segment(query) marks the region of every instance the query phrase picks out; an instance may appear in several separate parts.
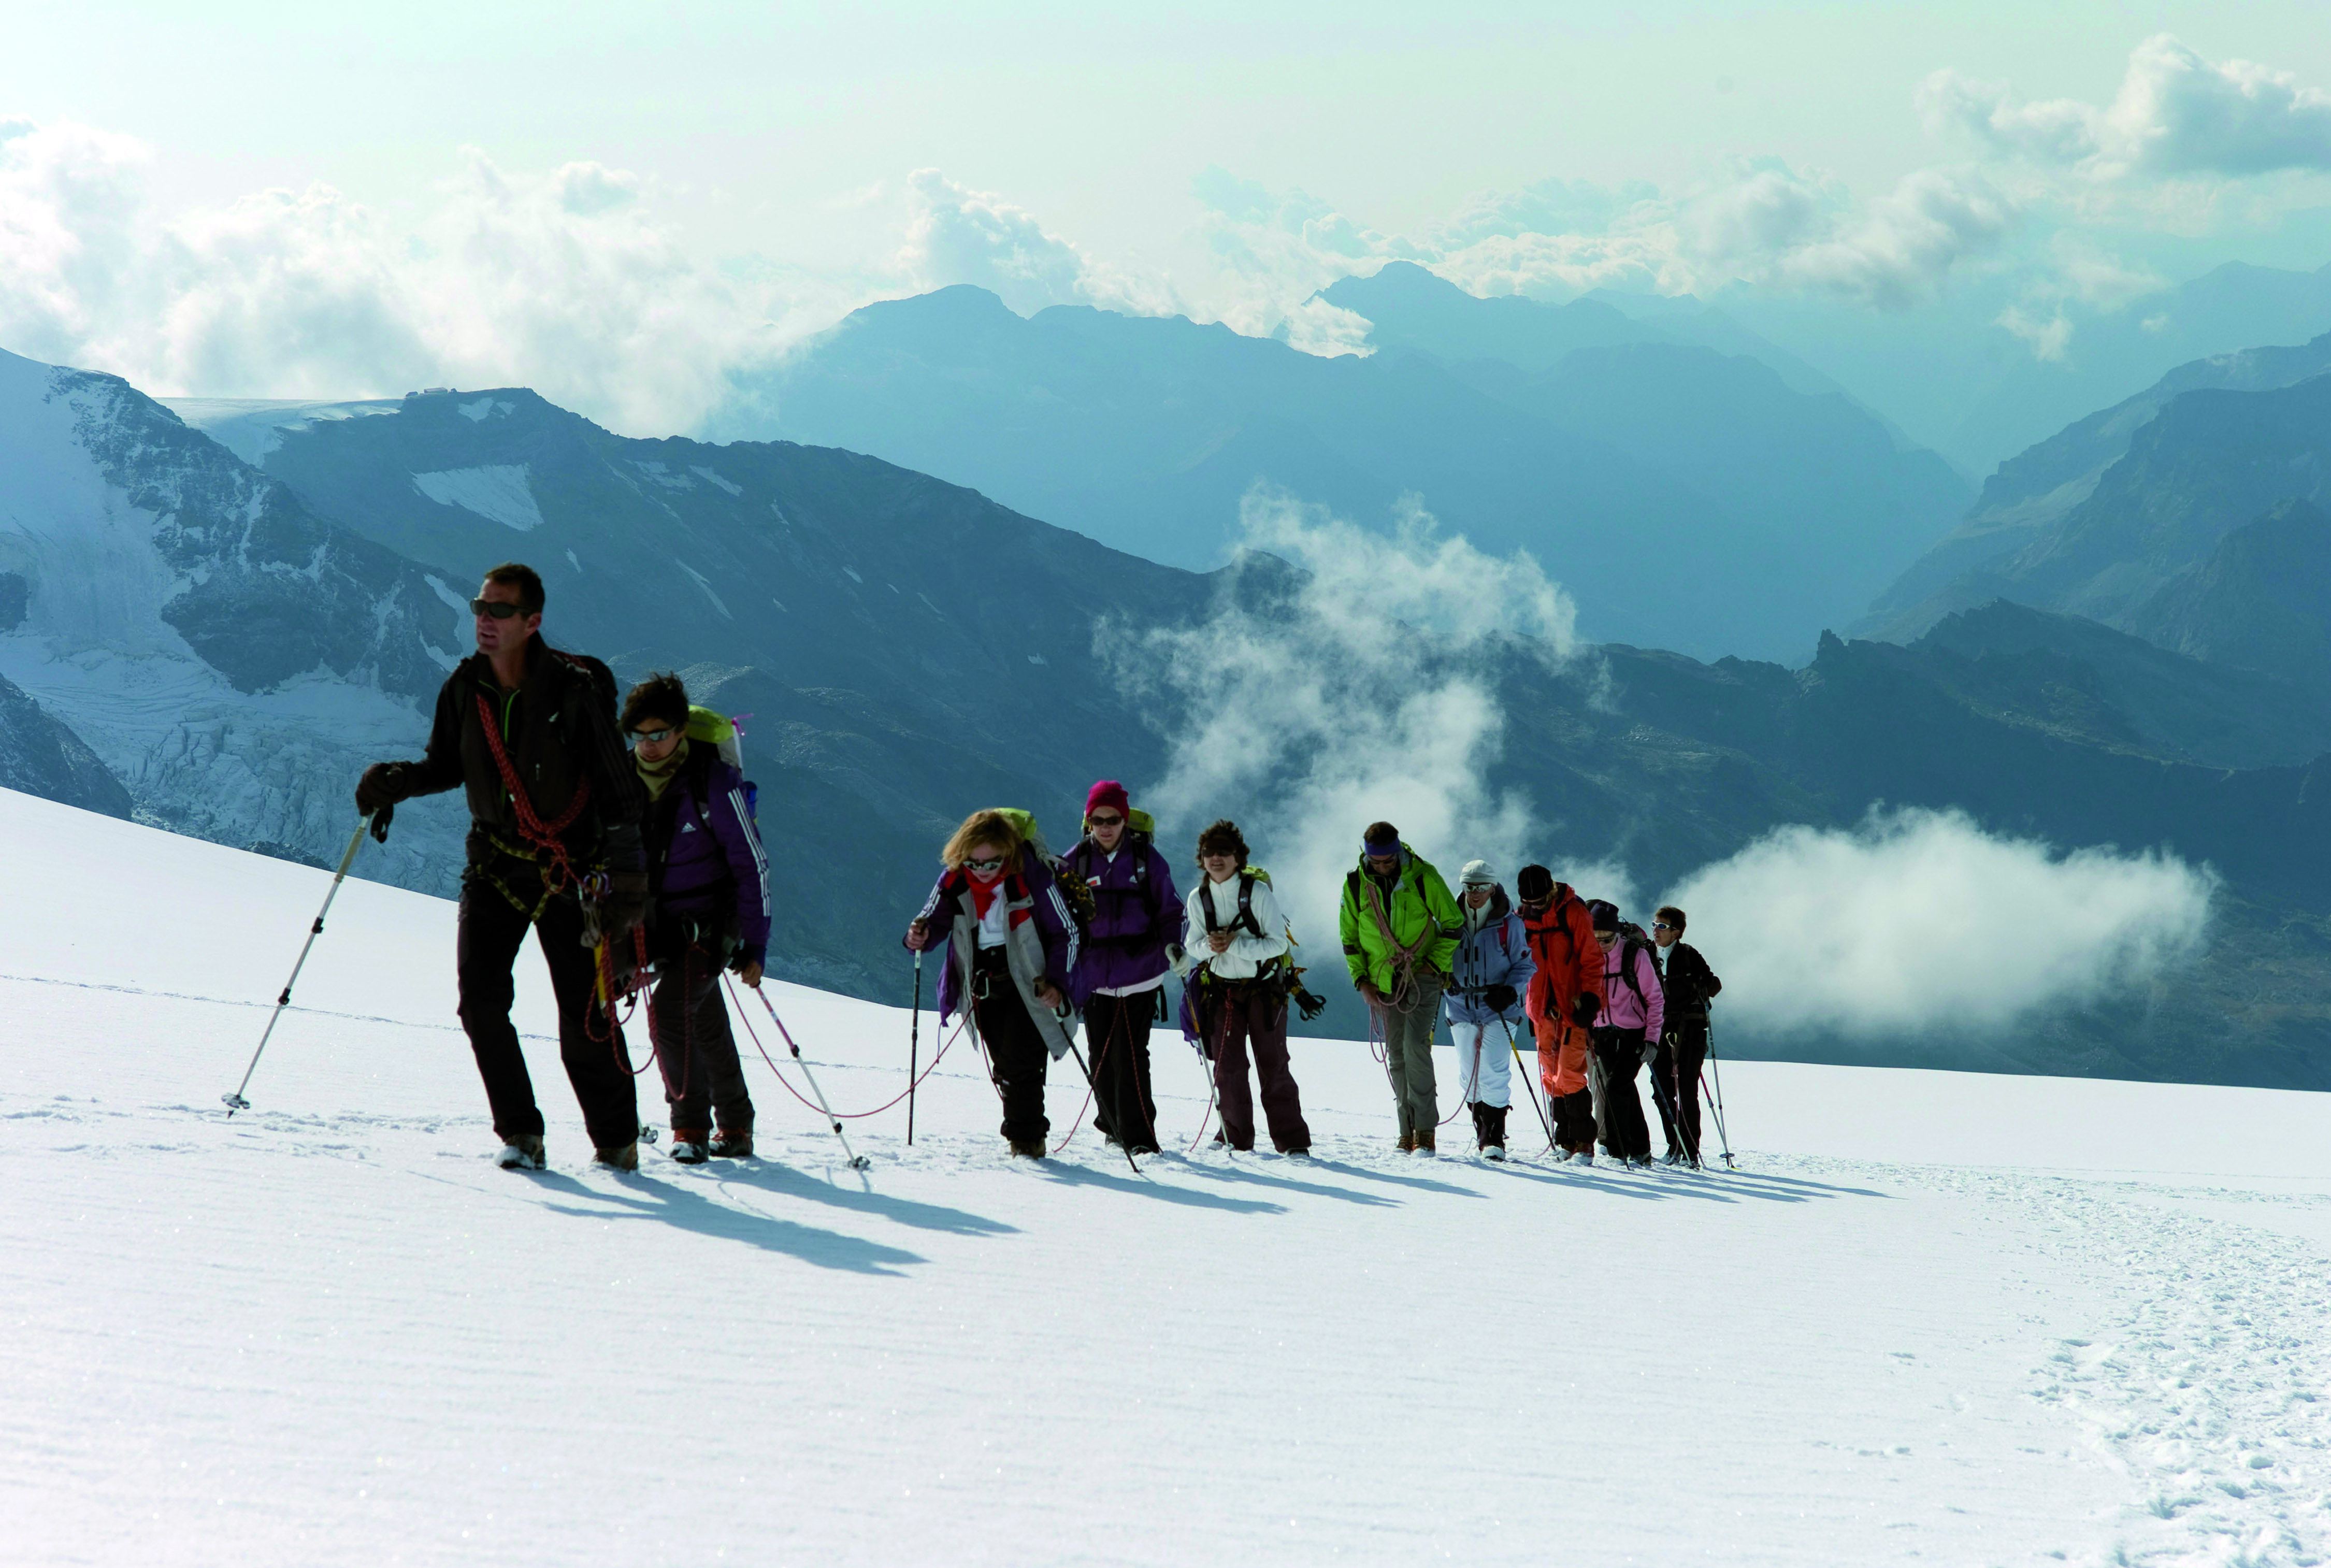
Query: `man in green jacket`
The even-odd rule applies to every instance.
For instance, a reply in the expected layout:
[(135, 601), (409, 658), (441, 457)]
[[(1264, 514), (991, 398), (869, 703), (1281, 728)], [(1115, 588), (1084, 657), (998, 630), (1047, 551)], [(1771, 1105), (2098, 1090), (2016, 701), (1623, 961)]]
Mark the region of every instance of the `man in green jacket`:
[(1402, 1152), (1434, 1153), (1438, 1114), (1432, 1043), (1442, 993), (1463, 927), (1462, 912), (1439, 871), (1404, 845), (1394, 825), (1381, 821), (1366, 828), (1360, 863), (1346, 879), (1339, 920), (1341, 939), (1352, 982), (1370, 1007), (1384, 1040), (1387, 1070), (1396, 1099)]

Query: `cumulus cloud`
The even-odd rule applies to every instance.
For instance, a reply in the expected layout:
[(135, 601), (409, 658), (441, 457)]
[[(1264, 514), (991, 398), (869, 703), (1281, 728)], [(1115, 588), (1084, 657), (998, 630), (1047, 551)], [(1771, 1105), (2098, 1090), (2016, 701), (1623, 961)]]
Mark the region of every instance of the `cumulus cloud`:
[(165, 214), (154, 201), (146, 147), (81, 125), (0, 126), (0, 343), (36, 357), (117, 372), (148, 392), (289, 396), (389, 394), (427, 384), (523, 384), (623, 429), (659, 433), (687, 426), (724, 394), (726, 367), (808, 329), (815, 316), (852, 303), (840, 289), (814, 287), (793, 292), (733, 278), (688, 254), (652, 214), (635, 176), (583, 161), (536, 176), (511, 176), (473, 151), (411, 222), (395, 223), (328, 185), (262, 191), (221, 206)]
[(2063, 854), (2039, 841), (1991, 836), (1962, 813), (1911, 810), (1874, 813), (1853, 832), (1787, 827), (1690, 876), (1666, 898), (1689, 909), (1695, 930), (1721, 931), (1727, 1013), (1765, 1031), (1815, 1029), (1864, 1034), (1997, 1031), (2044, 1008), (2087, 1003), (2137, 985), (2200, 949), (2218, 883), (2213, 873), (2159, 852), (2129, 855), (2098, 848)]
[(2148, 38), (2133, 51), (2115, 99), (2102, 107), (2074, 100), (2019, 100), (2006, 84), (1974, 81), (1947, 70), (1930, 76), (1922, 91), (1921, 103), (1931, 122), (1963, 132), (1995, 152), (2104, 182), (2132, 178), (2245, 177), (2288, 170), (2331, 170), (2331, 96), (2288, 73), (2240, 59), (2212, 62), (2168, 33)]
[[(1575, 651), (1575, 606), (1527, 554), (1488, 556), (1411, 503), (1388, 535), (1368, 531), (1285, 495), (1257, 489), (1242, 505), (1241, 576), (1204, 623), (1132, 635), (1105, 625), (1099, 650), (1172, 743), (1166, 773), (1141, 792), (1142, 803), (1166, 821), (1191, 827), (1235, 809), (1259, 860), (1271, 868), (1311, 961), (1334, 965), (1336, 899), (1367, 822), (1389, 818), (1428, 859), (1485, 854), (1513, 865), (1529, 822), (1526, 799), (1489, 790), (1483, 777), (1501, 749), (1505, 716), (1492, 691), (1491, 660), (1520, 648), (1558, 662)], [(1299, 569), (1292, 583), (1259, 551)]]
[(994, 194), (966, 188), (933, 168), (912, 173), (907, 184), (910, 208), (905, 242), (898, 258), (898, 271), (918, 289), (968, 283), (994, 291), (1011, 308), (1024, 316), (1051, 305), (1096, 305), (1138, 314), (1166, 314), (1177, 309), (1170, 288), (1136, 278), (1096, 261), (1074, 243), (1045, 230), (1033, 214)]

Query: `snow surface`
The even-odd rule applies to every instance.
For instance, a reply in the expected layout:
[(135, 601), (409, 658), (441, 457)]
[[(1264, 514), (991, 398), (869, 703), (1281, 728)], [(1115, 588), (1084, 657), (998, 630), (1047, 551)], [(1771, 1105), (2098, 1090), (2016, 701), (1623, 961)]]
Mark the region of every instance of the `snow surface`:
[[(874, 1165), (861, 1179), (747, 1044), (764, 1157), (683, 1170), (653, 1150), (636, 1176), (591, 1170), (532, 958), (519, 965), (521, 1020), (549, 1125), (550, 1172), (500, 1173), (453, 1004), (451, 905), (376, 884), (347, 883), (238, 1117), (221, 1114), (329, 879), (323, 873), (0, 793), (1, 936), (12, 1049), (1, 1059), (0, 1561), (44, 1563), (2301, 1563), (2331, 1551), (2331, 1154), (2318, 1095), (1729, 1062), (1722, 1069), (1739, 1172), (1634, 1174), (1393, 1154), (1389, 1095), (1364, 1045), (1299, 1040), (1294, 1059), (1322, 1159), (1181, 1155), (1205, 1112), (1194, 1059), (1163, 1036), (1155, 1060), (1170, 1153), (1135, 1174), (1086, 1126), (1042, 1166), (1005, 1159), (973, 1048), (956, 1042), (921, 1092), (911, 1150), (898, 1110), (850, 1125)], [(903, 1088), (907, 1012), (774, 984), (770, 993), (840, 1107), (870, 1108)], [(1080, 1114), (1072, 1066), (1051, 1083), (1056, 1141)]]
[(414, 485), (427, 498), (441, 504), (461, 508), (523, 533), (540, 526), (544, 518), (529, 487), (528, 464), (483, 466), (413, 474)]

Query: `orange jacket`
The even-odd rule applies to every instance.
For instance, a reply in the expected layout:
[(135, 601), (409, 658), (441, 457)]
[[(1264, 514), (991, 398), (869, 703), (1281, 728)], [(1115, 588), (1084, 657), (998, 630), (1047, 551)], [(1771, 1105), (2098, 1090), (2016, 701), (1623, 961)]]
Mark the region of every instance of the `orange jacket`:
[(1585, 904), (1569, 885), (1557, 883), (1548, 906), (1534, 917), (1524, 915), (1524, 925), (1537, 968), (1527, 994), (1525, 1009), (1534, 1026), (1538, 1046), (1542, 1081), (1550, 1094), (1562, 1097), (1585, 1088), (1586, 1031), (1573, 1024), (1571, 1014), (1575, 997), (1583, 991), (1595, 996), (1599, 1011), (1604, 997), (1604, 957)]

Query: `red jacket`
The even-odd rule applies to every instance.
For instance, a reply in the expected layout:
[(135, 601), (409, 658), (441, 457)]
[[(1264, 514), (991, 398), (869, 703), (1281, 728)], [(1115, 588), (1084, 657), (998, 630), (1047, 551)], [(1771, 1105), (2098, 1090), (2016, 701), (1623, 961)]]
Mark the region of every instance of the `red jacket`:
[(1587, 906), (1568, 884), (1556, 883), (1549, 906), (1535, 917), (1525, 915), (1524, 925), (1537, 968), (1527, 994), (1526, 1010), (1534, 1023), (1568, 1024), (1575, 997), (1582, 989), (1596, 996), (1599, 1012), (1605, 994), (1604, 955), (1595, 936)]
[(1537, 968), (1526, 997), (1526, 1011), (1534, 1024), (1539, 1048), (1541, 1080), (1550, 1094), (1562, 1097), (1585, 1088), (1585, 1031), (1571, 1023), (1571, 1008), (1581, 991), (1596, 997), (1598, 1015), (1604, 999), (1603, 955), (1585, 904), (1567, 884), (1556, 884), (1549, 905), (1535, 917), (1524, 916), (1524, 924)]

